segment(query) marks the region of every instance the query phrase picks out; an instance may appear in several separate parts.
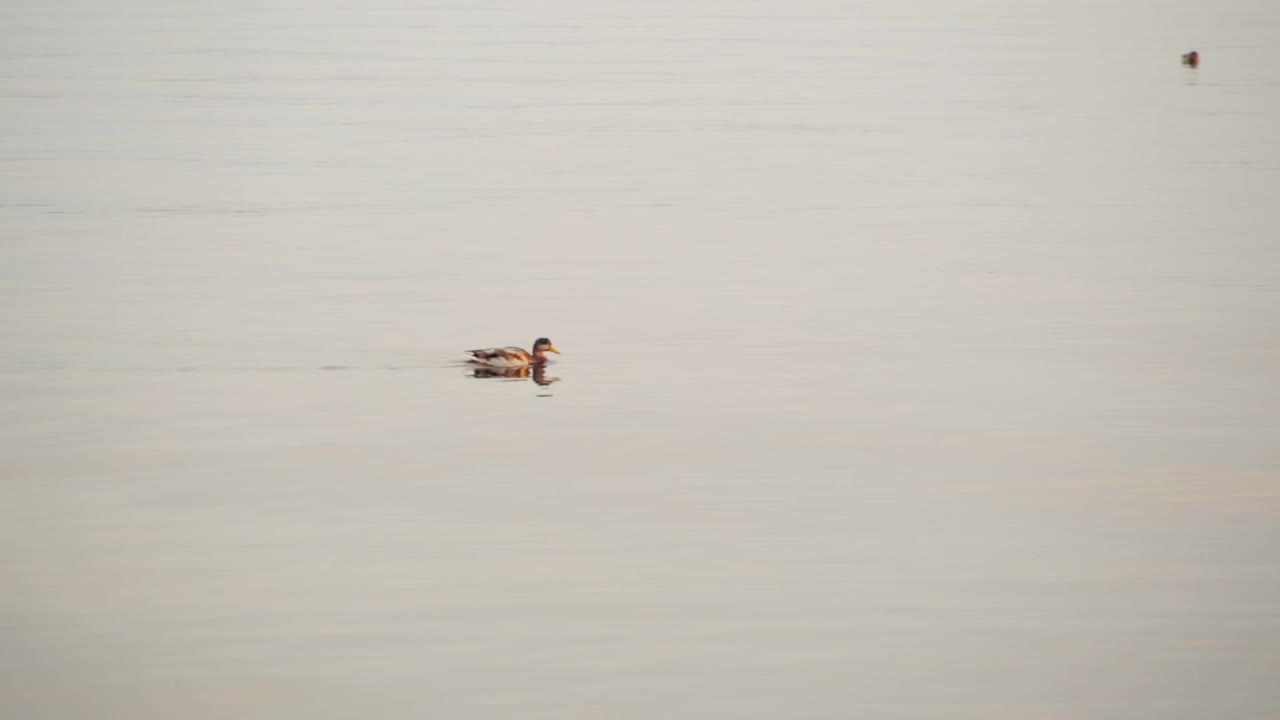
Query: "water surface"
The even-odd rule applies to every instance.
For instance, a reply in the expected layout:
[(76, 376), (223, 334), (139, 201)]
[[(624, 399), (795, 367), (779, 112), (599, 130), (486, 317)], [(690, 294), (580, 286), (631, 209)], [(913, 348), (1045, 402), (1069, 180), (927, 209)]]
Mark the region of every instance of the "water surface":
[[(1269, 3), (822, 2), (586, 3), (133, 3), (125, 7), (62, 0), (0, 8), (0, 322), (0, 463), (0, 707), (6, 716), (76, 718), (707, 718), (1256, 719), (1280, 717), (1280, 293), (1278, 9)], [(463, 348), (528, 343), (545, 334), (564, 351), (540, 385), (531, 378), (476, 378), (458, 362)], [(1177, 63), (1193, 47), (1203, 56), (1196, 71)]]

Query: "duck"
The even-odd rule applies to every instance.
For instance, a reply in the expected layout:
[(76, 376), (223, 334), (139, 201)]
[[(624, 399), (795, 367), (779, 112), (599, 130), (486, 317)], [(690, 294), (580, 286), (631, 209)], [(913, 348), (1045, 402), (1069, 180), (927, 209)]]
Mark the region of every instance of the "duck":
[(1198, 66), (1199, 62), (1199, 55), (1197, 51), (1194, 50), (1182, 55), (1181, 58), (1182, 64), (1194, 68)]
[(561, 353), (547, 337), (541, 337), (534, 341), (531, 352), (515, 346), (470, 350), (466, 351), (471, 357), (469, 362), (489, 367), (504, 368), (518, 368), (543, 365), (547, 362), (546, 353), (552, 352), (557, 354)]

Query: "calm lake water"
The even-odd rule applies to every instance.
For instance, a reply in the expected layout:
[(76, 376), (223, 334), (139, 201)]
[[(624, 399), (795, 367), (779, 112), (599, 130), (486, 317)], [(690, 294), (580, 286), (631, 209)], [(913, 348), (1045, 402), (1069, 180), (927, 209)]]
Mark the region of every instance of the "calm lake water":
[[(1280, 718), (1280, 6), (1273, 2), (773, 1), (640, 2), (52, 2), (0, 7), (0, 583), (0, 714), (17, 719), (441, 718), (1135, 720)], [(543, 379), (476, 379), (458, 361), (464, 348), (529, 343), (546, 334), (564, 351)], [(1195, 48), (1202, 66), (1182, 68), (1178, 55)]]

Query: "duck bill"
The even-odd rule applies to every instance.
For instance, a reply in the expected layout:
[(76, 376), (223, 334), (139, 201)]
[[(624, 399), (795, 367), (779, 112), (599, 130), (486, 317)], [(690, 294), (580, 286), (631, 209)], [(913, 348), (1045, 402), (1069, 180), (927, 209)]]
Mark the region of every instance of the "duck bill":
[(557, 354), (561, 354), (561, 351), (557, 349), (554, 345), (549, 345), (546, 349), (547, 352), (552, 352)]

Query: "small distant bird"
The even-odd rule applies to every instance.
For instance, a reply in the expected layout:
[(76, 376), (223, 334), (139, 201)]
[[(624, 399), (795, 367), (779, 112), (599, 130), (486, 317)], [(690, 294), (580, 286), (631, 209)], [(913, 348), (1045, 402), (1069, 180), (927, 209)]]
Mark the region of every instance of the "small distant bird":
[(1181, 56), (1181, 61), (1183, 65), (1194, 68), (1199, 66), (1199, 56), (1198, 52), (1193, 50)]
[(519, 347), (508, 347), (481, 349), (465, 351), (471, 356), (470, 362), (490, 367), (505, 368), (516, 368), (543, 365), (547, 362), (546, 352), (561, 353), (548, 338), (542, 337), (535, 340), (531, 353)]

